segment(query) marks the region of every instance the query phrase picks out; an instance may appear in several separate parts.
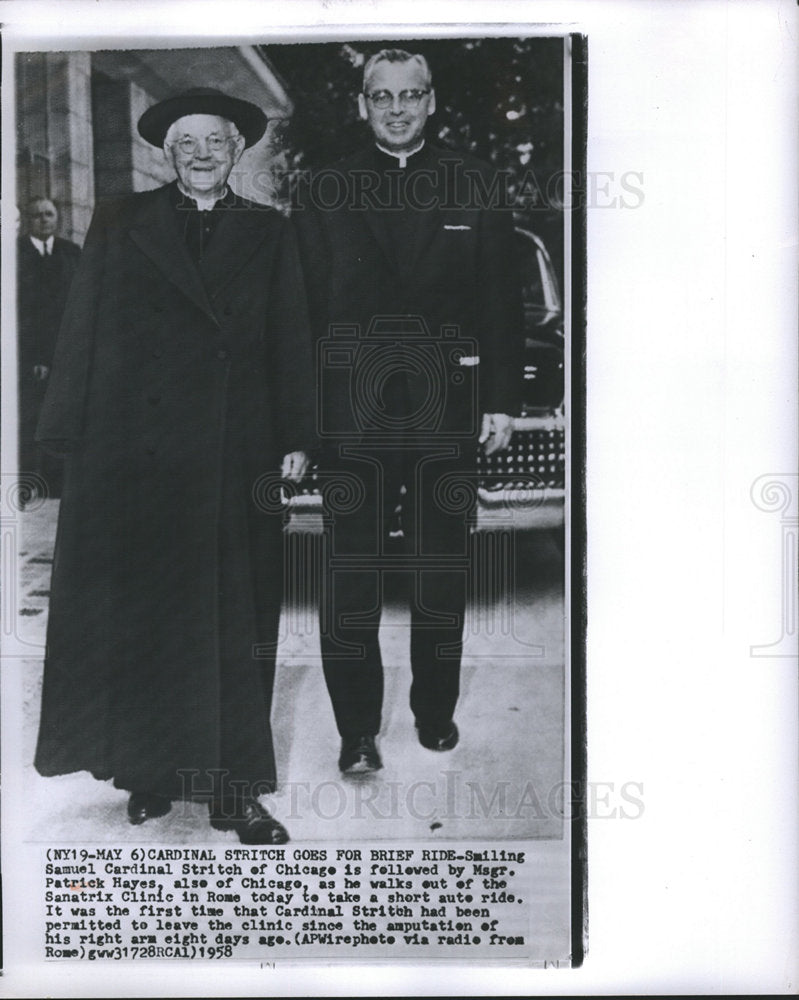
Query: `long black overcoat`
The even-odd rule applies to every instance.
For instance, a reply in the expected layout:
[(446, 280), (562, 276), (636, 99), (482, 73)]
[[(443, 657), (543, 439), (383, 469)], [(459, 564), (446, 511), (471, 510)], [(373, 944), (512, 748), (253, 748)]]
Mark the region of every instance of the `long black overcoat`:
[(260, 644), (275, 643), (283, 574), (281, 520), (258, 503), (260, 477), (277, 472), (283, 453), (306, 448), (312, 431), (313, 389), (305, 296), (291, 224), (276, 211), (238, 199), (221, 217), (204, 262), (195, 267), (180, 236), (166, 186), (101, 207), (95, 214), (66, 309), (38, 434), (39, 441), (68, 454), (54, 561), (37, 767), (45, 776), (84, 769), (123, 788), (149, 790), (173, 797), (198, 797), (216, 770), (268, 790), (275, 777), (269, 717), (274, 659), (255, 655)]

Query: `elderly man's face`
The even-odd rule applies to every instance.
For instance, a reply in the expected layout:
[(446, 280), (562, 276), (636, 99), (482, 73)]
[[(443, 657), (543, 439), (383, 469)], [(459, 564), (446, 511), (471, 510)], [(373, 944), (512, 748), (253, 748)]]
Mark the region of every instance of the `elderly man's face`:
[[(381, 60), (376, 66), (366, 86), (367, 95), (359, 94), (359, 107), (361, 118), (368, 121), (378, 143), (388, 149), (397, 152), (413, 149), (421, 141), (427, 117), (435, 111), (435, 95), (429, 87), (422, 67), (417, 62), (393, 63)], [(376, 107), (374, 98), (380, 94), (391, 96), (391, 103), (384, 109)], [(413, 92), (431, 91), (422, 95), (415, 107), (412, 100)], [(405, 101), (401, 100), (400, 94), (406, 97)]]
[(233, 166), (238, 162), (244, 149), (245, 139), (237, 134), (235, 125), (226, 119), (217, 116), (198, 114), (186, 116), (176, 121), (171, 127), (164, 145), (165, 152), (172, 162), (182, 186), (188, 194), (201, 198), (208, 198), (222, 194)]
[(47, 199), (40, 199), (30, 203), (28, 214), (29, 233), (40, 240), (46, 240), (55, 233), (58, 220), (58, 213), (54, 204)]

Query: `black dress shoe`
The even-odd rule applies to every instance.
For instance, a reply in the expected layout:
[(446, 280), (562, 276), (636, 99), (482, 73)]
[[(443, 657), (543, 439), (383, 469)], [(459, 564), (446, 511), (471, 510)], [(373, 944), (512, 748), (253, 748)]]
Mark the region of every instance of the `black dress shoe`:
[(224, 802), (212, 802), (209, 807), (210, 811), (210, 824), (212, 828), (223, 831), (234, 830), (238, 835), (241, 843), (250, 845), (271, 844), (283, 844), (289, 841), (289, 834), (283, 825), (277, 820), (254, 798), (248, 798), (232, 803)]
[(459, 743), (459, 731), (454, 721), (451, 722), (441, 730), (434, 729), (417, 724), (418, 738), (421, 745), (430, 750), (441, 752), (453, 749)]
[(343, 774), (356, 776), (368, 774), (380, 770), (383, 766), (375, 741), (375, 737), (367, 735), (350, 738), (343, 738), (338, 764), (340, 770)]
[(159, 817), (167, 814), (171, 811), (172, 803), (170, 799), (156, 794), (145, 792), (133, 792), (130, 796), (127, 808), (128, 819), (132, 825), (140, 825), (148, 819)]

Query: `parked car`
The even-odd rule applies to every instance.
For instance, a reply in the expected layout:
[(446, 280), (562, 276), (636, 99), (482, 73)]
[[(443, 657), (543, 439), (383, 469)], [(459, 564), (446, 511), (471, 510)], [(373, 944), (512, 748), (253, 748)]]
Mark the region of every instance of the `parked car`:
[(516, 238), (523, 279), (524, 328), (524, 361), (520, 374), (522, 403), (521, 412), (515, 416), (513, 437), (507, 451), (479, 459), (480, 477), (479, 497), (481, 502), (478, 523), (486, 526), (506, 516), (508, 508), (512, 509), (514, 526), (560, 529), (564, 522), (565, 488), (565, 346), (563, 305), (556, 273), (543, 239), (528, 229), (517, 225)]

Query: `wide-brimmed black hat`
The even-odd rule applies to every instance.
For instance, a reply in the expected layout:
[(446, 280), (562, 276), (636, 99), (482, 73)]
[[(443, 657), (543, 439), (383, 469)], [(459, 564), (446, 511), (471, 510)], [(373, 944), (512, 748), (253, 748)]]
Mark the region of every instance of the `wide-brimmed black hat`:
[(227, 95), (213, 88), (193, 88), (171, 98), (166, 99), (148, 108), (140, 118), (138, 124), (139, 134), (153, 146), (162, 147), (167, 132), (171, 124), (183, 116), (197, 114), (207, 114), (223, 117), (234, 123), (245, 139), (245, 147), (253, 146), (263, 135), (266, 129), (267, 117), (259, 107), (247, 101)]

